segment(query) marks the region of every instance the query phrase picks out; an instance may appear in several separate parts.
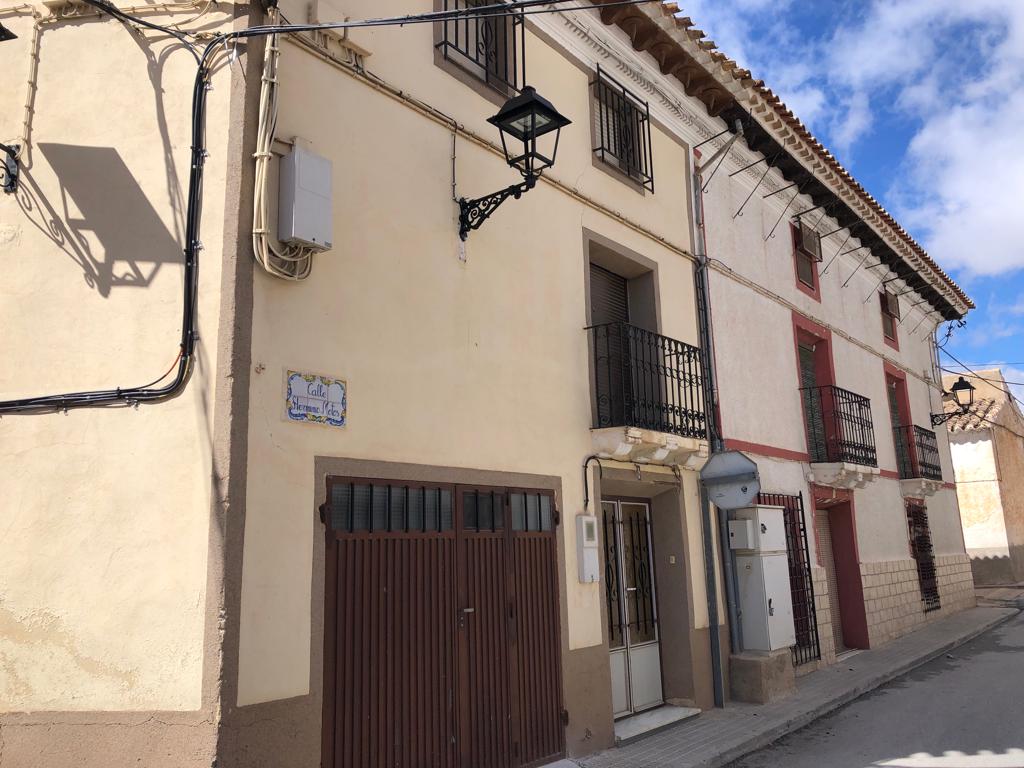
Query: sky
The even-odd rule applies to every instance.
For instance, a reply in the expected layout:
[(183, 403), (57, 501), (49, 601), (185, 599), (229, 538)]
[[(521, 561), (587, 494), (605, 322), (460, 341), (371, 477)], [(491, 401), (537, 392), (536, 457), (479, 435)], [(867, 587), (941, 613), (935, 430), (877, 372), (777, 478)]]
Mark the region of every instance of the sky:
[[(1024, 0), (677, 0), (681, 10), (727, 54), (767, 83), (858, 180), (966, 291), (978, 308), (967, 315), (967, 324), (953, 333), (946, 348), (971, 368), (1001, 366), (1008, 381), (1021, 382), (1014, 394), (1024, 399), (1024, 145)], [(959, 367), (946, 356), (943, 366)]]

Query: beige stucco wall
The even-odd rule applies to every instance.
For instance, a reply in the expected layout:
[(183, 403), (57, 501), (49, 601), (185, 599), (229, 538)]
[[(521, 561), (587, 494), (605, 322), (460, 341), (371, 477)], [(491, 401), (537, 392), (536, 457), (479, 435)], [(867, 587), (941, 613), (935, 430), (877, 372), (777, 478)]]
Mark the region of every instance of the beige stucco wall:
[[(600, 644), (600, 586), (577, 583), (573, 517), (582, 507), (581, 462), (591, 451), (584, 232), (590, 231), (657, 264), (662, 333), (695, 345), (692, 263), (652, 237), (543, 182), (518, 201), (509, 201), (466, 242), (467, 261), (459, 261), (455, 206), (451, 199), (452, 130), (290, 44), (282, 53), (279, 137), (298, 135), (333, 162), (335, 249), (316, 257), (312, 279), (296, 286), (256, 276), (247, 507), (241, 617), (239, 703), (245, 704), (304, 694), (310, 689), (310, 625), (313, 540), (320, 530), (314, 511), (313, 461), (315, 456), (335, 456), (553, 475), (562, 478), (569, 648)], [(689, 248), (685, 148), (658, 130), (653, 135), (656, 194), (643, 194), (591, 163), (587, 74), (527, 32), (528, 81), (575, 122), (562, 132), (557, 163), (550, 175), (684, 249)], [(433, 31), (428, 25), (368, 32), (359, 41), (373, 51), (366, 64), (375, 74), (494, 142), (498, 133), (484, 121), (497, 106), (433, 63)], [(283, 378), (286, 368), (338, 376), (348, 381), (349, 423), (343, 430), (285, 422)], [(458, 194), (484, 195), (518, 180), (501, 157), (460, 136), (456, 141)], [(353, 18), (369, 14), (377, 4), (351, 2), (343, 7)], [(696, 503), (695, 484), (686, 483), (688, 509)]]
[(951, 445), (956, 473), (958, 496), (966, 546), (969, 553), (976, 557), (1007, 557), (1009, 553), (1005, 520), (991, 429), (956, 434)]
[[(0, 711), (79, 710), (188, 710), (200, 707), (210, 505), (216, 486), (211, 480), (212, 396), (219, 314), (228, 70), (216, 75), (208, 109), (210, 159), (206, 172), (202, 265), (200, 273), (198, 364), (186, 392), (171, 402), (132, 409), (81, 410), (62, 415), (3, 416), (0, 429)], [(84, 20), (42, 24), (31, 124), (32, 148), (24, 158), (20, 193), (0, 196), (0, 258), (4, 265), (4, 292), (0, 307), (0, 398), (144, 384), (168, 369), (178, 352), (182, 295), (182, 220), (189, 169), (189, 113), (195, 64), (187, 52), (133, 34), (116, 21), (88, 16)], [(19, 141), (32, 35), (32, 16), (17, 14), (2, 19), (19, 39), (0, 45), (0, 140)], [(149, 14), (156, 23), (184, 20), (184, 14)], [(225, 18), (222, 8), (206, 16), (213, 28)]]

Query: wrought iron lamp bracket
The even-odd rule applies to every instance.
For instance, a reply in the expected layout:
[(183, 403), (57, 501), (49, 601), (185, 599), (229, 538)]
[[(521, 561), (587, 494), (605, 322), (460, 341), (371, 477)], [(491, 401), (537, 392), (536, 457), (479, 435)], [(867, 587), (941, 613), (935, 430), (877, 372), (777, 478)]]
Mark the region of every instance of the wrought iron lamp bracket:
[(934, 427), (938, 427), (947, 422), (952, 418), (968, 411), (964, 410), (962, 411), (936, 413), (930, 414), (931, 425)]
[(4, 173), (1, 186), (4, 193), (8, 194), (12, 194), (16, 192), (18, 187), (19, 167), (17, 158), (20, 147), (17, 145), (7, 145), (0, 142), (0, 151), (6, 156), (2, 158), (3, 162), (0, 165)]
[(519, 199), (523, 193), (533, 188), (536, 184), (537, 176), (532, 174), (526, 176), (524, 181), (483, 197), (474, 199), (459, 198), (458, 202), (460, 207), (459, 222), (459, 235), (462, 240), (466, 240), (470, 231), (478, 229), (493, 213), (501, 204), (511, 197)]

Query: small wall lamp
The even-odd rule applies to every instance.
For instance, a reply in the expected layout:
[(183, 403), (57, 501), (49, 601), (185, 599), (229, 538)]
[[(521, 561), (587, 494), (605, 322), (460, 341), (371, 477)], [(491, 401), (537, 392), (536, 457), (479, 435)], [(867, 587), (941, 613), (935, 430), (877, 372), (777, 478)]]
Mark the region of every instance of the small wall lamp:
[[(525, 192), (534, 187), (543, 170), (553, 165), (557, 151), (560, 129), (572, 122), (559, 113), (550, 102), (538, 95), (532, 86), (524, 86), (521, 93), (506, 102), (488, 121), (499, 129), (504, 154), (509, 165), (520, 171), (524, 181), (483, 197), (469, 200), (460, 197), (459, 236), (465, 241), (470, 231), (478, 228), (509, 197), (519, 198)], [(538, 149), (538, 139), (554, 132), (554, 142), (549, 156)]]
[(962, 376), (952, 386), (950, 392), (943, 394), (943, 400), (951, 399), (955, 401), (960, 410), (930, 415), (932, 426), (939, 426), (955, 416), (967, 413), (970, 409), (974, 402), (975, 387)]
[(17, 158), (18, 152), (20, 148), (19, 145), (7, 145), (0, 142), (0, 151), (4, 156), (0, 165), (0, 169), (3, 169), (2, 189), (5, 194), (14, 194), (17, 190), (18, 184), (19, 168)]

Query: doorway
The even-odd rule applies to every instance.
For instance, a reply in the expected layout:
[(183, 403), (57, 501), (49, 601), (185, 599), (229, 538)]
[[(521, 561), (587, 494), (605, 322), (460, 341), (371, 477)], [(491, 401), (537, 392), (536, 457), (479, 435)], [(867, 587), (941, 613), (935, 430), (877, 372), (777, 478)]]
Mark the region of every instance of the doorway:
[(555, 502), (552, 492), (512, 488), (330, 478), (324, 515), (327, 528), (323, 764), (327, 768), (386, 765), (398, 768), (515, 768), (554, 760), (564, 755)]
[(866, 649), (870, 647), (862, 578), (861, 574), (852, 494), (843, 490), (815, 488), (815, 531), (819, 563), (825, 569), (828, 588), (828, 599), (832, 620), (832, 629), (837, 655), (849, 649)]
[(663, 692), (659, 629), (654, 574), (654, 558), (649, 501), (641, 500), (611, 499), (602, 501), (605, 565), (605, 582), (613, 708), (614, 717), (619, 718), (661, 705), (664, 701)]

